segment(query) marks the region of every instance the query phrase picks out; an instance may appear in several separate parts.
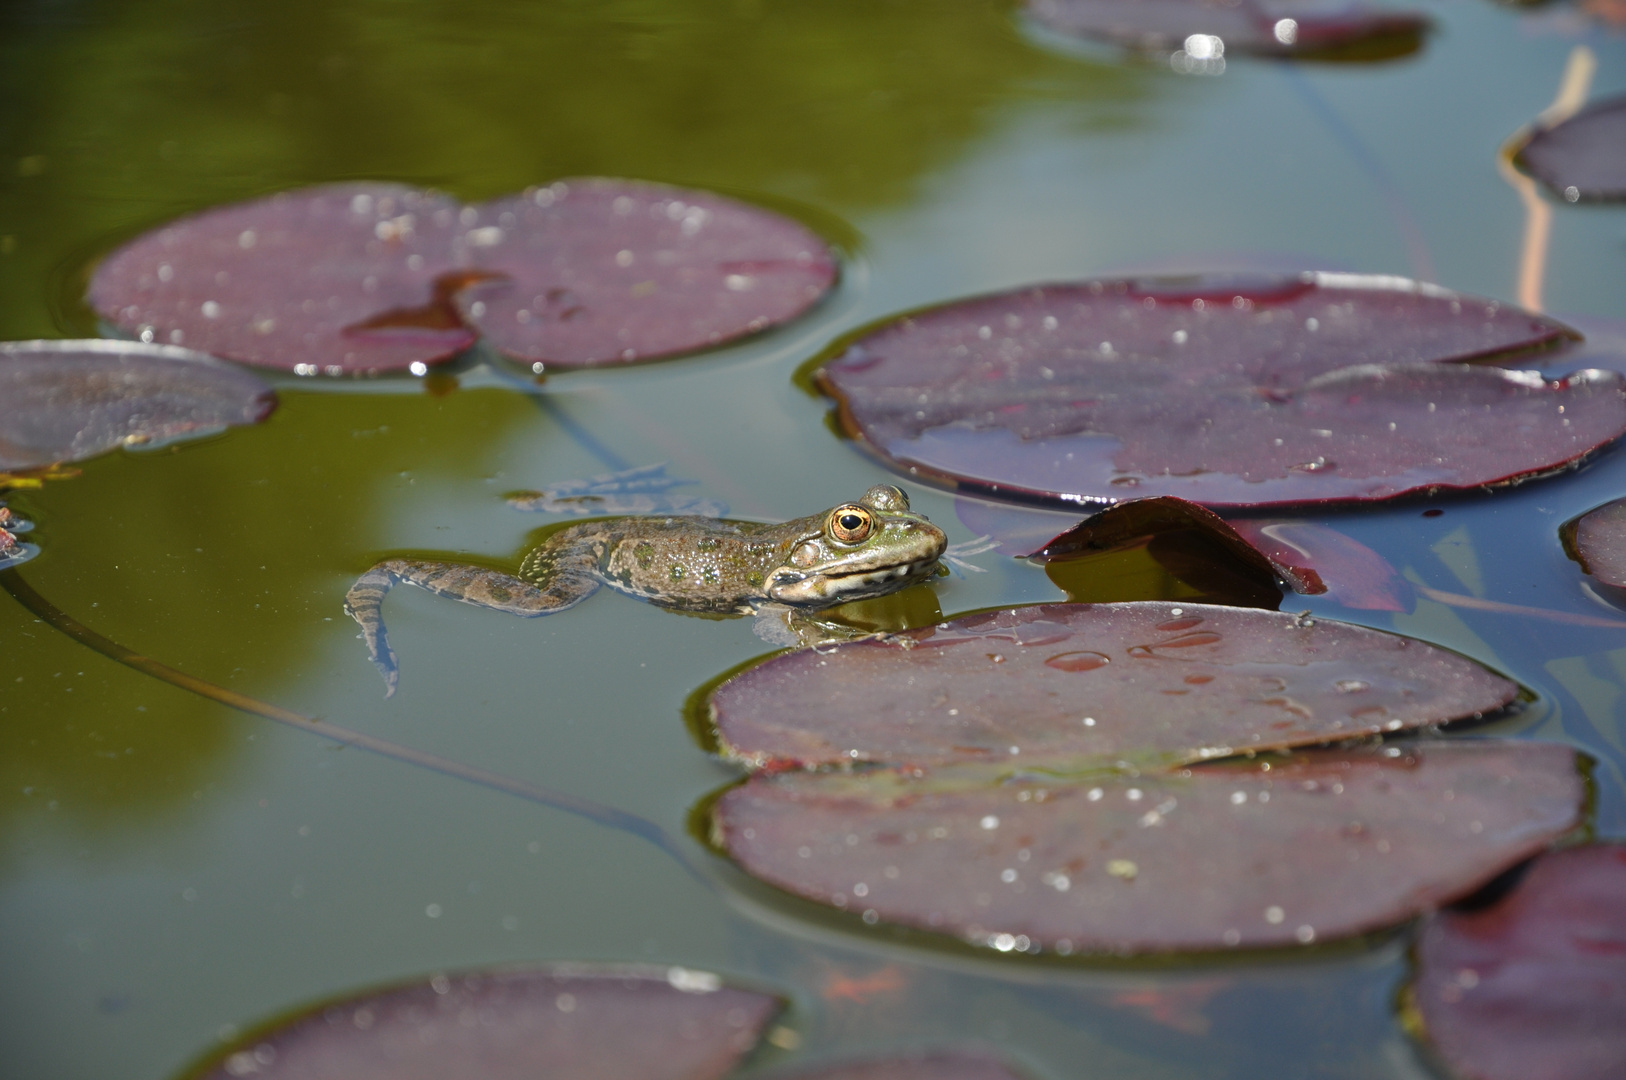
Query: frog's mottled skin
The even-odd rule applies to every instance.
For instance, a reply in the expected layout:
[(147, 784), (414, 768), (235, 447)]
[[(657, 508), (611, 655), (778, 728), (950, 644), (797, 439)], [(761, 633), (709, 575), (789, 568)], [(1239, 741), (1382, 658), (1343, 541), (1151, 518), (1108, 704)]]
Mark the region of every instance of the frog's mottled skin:
[[(524, 558), (518, 577), (480, 567), (424, 560), (394, 559), (379, 563), (359, 579), (346, 596), (346, 610), (361, 626), (374, 660), (393, 694), (398, 670), (381, 617), (382, 598), (398, 580), (473, 604), (528, 617), (561, 611), (587, 598), (602, 584), (662, 607), (693, 612), (747, 614), (769, 604), (807, 612), (896, 592), (933, 575), (947, 543), (945, 534), (921, 515), (910, 512), (907, 496), (898, 488), (878, 484), (856, 503), (775, 525), (701, 517), (611, 518), (581, 523), (556, 532)], [(858, 535), (841, 523), (862, 521), (862, 539), (841, 539)]]

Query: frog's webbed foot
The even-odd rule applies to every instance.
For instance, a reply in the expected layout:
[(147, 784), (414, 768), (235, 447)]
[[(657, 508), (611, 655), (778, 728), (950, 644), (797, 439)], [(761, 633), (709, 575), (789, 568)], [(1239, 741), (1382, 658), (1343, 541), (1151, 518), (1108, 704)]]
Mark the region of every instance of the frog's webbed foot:
[(540, 587), (515, 576), (478, 566), (412, 559), (390, 559), (376, 565), (355, 582), (345, 597), (345, 611), (360, 625), (373, 662), (387, 683), (386, 698), (394, 694), (398, 680), (398, 661), (389, 644), (381, 607), (386, 593), (398, 582), (404, 582), (472, 605), (526, 617), (549, 614), (570, 607), (591, 595), (598, 586), (597, 580), (572, 574), (556, 574), (546, 587)]
[(885, 635), (830, 620), (821, 619), (815, 614), (782, 605), (764, 605), (757, 609), (753, 626), (756, 636), (771, 644), (793, 648), (815, 648), (845, 642), (862, 640)]

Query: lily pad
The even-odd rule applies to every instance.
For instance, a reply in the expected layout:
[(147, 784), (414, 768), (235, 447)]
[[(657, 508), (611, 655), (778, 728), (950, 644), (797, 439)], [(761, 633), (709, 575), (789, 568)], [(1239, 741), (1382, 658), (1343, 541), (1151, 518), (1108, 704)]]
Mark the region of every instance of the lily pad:
[(312, 375), (393, 371), (446, 359), (473, 344), (475, 336), (444, 303), (435, 309), (436, 278), (457, 268), (460, 204), (451, 198), (395, 184), (361, 183), (315, 187), (201, 212), (150, 232), (113, 253), (96, 271), (89, 289), (90, 304), (114, 327), (145, 340), (181, 344), (243, 363)]
[(879, 762), (913, 766), (995, 762), (1018, 766), (1066, 761), (1069, 768), (1113, 766), (1127, 760), (1141, 769), (1415, 728), (1494, 712), (1513, 701), (1518, 686), (1465, 658), (1419, 641), (1353, 625), (1253, 609), (1146, 602), (1086, 605), (1049, 604), (989, 612), (819, 652), (797, 651), (774, 657), (721, 684), (711, 695), (712, 717), (724, 755), (760, 769)]
[(1606, 585), (1626, 589), (1626, 499), (1619, 499), (1597, 508), (1564, 526), (1561, 533), (1567, 551), (1581, 566), (1584, 571)]
[[(1303, 520), (1242, 518), (1231, 523), (1198, 505), (1174, 496), (1127, 500), (1093, 514), (1024, 557), (1043, 561), (1054, 579), (1058, 561), (1120, 548), (1152, 538), (1151, 551), (1159, 556), (1157, 542), (1190, 535), (1205, 542), (1211, 562), (1227, 564), (1234, 575), (1269, 584), (1279, 580), (1302, 595), (1329, 595), (1349, 607), (1368, 610), (1410, 611), (1412, 606), (1411, 587), (1380, 554), (1331, 527)], [(1166, 553), (1158, 561), (1174, 562)], [(1245, 605), (1277, 607), (1273, 603)]]
[(480, 205), (465, 235), (472, 267), (495, 275), (460, 294), (461, 311), (499, 351), (523, 362), (570, 368), (644, 360), (711, 347), (795, 318), (820, 299), (835, 282), (837, 265), (825, 243), (809, 229), (780, 215), (712, 194), (624, 180), (586, 179), (565, 181)]
[(180, 343), (240, 362), (313, 376), (417, 370), (468, 349), (483, 331), (497, 349), (537, 367), (576, 367), (662, 357), (715, 345), (793, 318), (821, 298), (836, 279), (836, 261), (827, 246), (809, 229), (778, 214), (708, 193), (616, 180), (572, 180), (471, 207), (443, 195), (394, 184), (366, 183), (320, 186), (202, 212), (147, 233), (109, 256), (93, 276), (88, 300), (108, 323), (145, 341)]
[[(1028, 12), (1044, 26), (1064, 34), (1105, 41), (1143, 51), (1181, 49), (1192, 35), (1220, 39), (1218, 58), (1228, 50), (1270, 56), (1302, 56), (1367, 47), (1374, 58), (1406, 54), (1418, 48), (1431, 22), (1419, 13), (1381, 9), (1353, 0), (1310, 2), (1303, 0), (1265, 0), (1259, 3), (1227, 3), (1222, 0), (1028, 0)], [(1211, 45), (1206, 49), (1183, 48), (1183, 53), (1198, 61), (1214, 58)]]
[(276, 408), (276, 396), (268, 385), (250, 373), (189, 349), (94, 339), (0, 343), (0, 470), (27, 469), (92, 457), (122, 445), (150, 447), (218, 432), (229, 426), (260, 423)]
[(1568, 202), (1626, 200), (1626, 95), (1595, 101), (1559, 124), (1534, 131), (1516, 155), (1516, 162)]
[(1297, 591), (1306, 595), (1327, 595), (1347, 607), (1363, 610), (1410, 611), (1416, 606), (1413, 588), (1379, 553), (1330, 526), (1301, 520), (1248, 518), (1229, 522), (1239, 535), (1262, 554)]
[(319, 1006), (238, 1043), (189, 1074), (200, 1079), (264, 1077), (274, 1080), (434, 1080), (458, 1076), (497, 1080), (597, 1080), (604, 1077), (637, 1077), (644, 1080), (721, 1080), (756, 1044), (763, 1029), (781, 1007), (770, 995), (724, 986), (716, 976), (689, 970), (558, 965), (547, 968), (440, 976)]
[(1175, 495), (1210, 507), (1369, 502), (1422, 492), (1486, 488), (1551, 473), (1576, 464), (1626, 431), (1626, 377), (1590, 369), (1556, 380), (1470, 361), (1500, 360), (1570, 341), (1576, 332), (1545, 317), (1405, 279), (1311, 272), (1298, 276), (1210, 276), (1102, 281), (1039, 287), (967, 300), (895, 319), (858, 339), (815, 373), (819, 389), (836, 400), (842, 429), (903, 471), (995, 497), (1055, 506), (1104, 505), (1134, 496)]
[(798, 895), (879, 921), (948, 933), (1001, 951), (1133, 953), (1307, 944), (1381, 929), (1466, 894), (1578, 825), (1585, 789), (1572, 749), (1555, 744), (1463, 741), (1301, 752), (1286, 758), (1203, 764), (1163, 774), (1060, 777), (1031, 766), (1025, 773), (971, 766), (832, 774), (799, 772), (757, 776), (724, 794), (713, 808), (714, 839), (752, 875)]
[(1456, 1075), (1477, 1080), (1615, 1080), (1626, 1063), (1626, 845), (1602, 844), (1559, 851), (1538, 858), (1510, 893), (1485, 909), (1441, 912), (1425, 924), (1416, 948), (1417, 972), (1409, 997), (1433, 1047)]

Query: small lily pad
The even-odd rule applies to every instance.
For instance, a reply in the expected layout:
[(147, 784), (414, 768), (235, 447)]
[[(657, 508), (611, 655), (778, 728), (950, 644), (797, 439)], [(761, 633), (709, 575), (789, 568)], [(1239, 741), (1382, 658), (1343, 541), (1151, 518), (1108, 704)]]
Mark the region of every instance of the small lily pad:
[(1039, 287), (959, 302), (902, 317), (867, 333), (815, 373), (818, 387), (837, 401), (841, 428), (902, 470), (985, 495), (1052, 506), (1106, 505), (1133, 496), (1175, 495), (1210, 507), (1368, 502), (1421, 492), (1486, 488), (1572, 467), (1626, 430), (1626, 377), (1589, 368), (1558, 380), (1480, 363), (1565, 343), (1578, 335), (1560, 323), (1488, 301), (1396, 278), (1311, 272), (1298, 276), (1223, 275), (1105, 281)]
[[(1419, 13), (1382, 9), (1354, 0), (1310, 2), (1303, 0), (1266, 0), (1260, 3), (1238, 4), (1212, 0), (1028, 0), (1028, 11), (1044, 26), (1064, 34), (1109, 42), (1142, 51), (1179, 50), (1192, 35), (1220, 39), (1218, 58), (1230, 51), (1270, 56), (1307, 56), (1360, 49), (1375, 59), (1415, 52), (1431, 23)], [(1211, 45), (1192, 60), (1216, 59)]]
[(98, 314), (120, 330), (144, 340), (181, 344), (238, 362), (308, 374), (349, 374), (399, 370), (448, 358), (473, 344), (475, 336), (444, 303), (436, 307), (436, 278), (457, 268), (460, 204), (450, 198), (396, 184), (362, 183), (315, 187), (201, 212), (145, 234), (106, 258), (92, 279), (88, 298)]
[(1534, 131), (1518, 151), (1515, 161), (1568, 202), (1626, 200), (1626, 95), (1597, 100), (1560, 123)]
[(712, 194), (623, 180), (576, 178), (470, 208), (476, 217), (464, 234), (472, 267), (494, 275), (460, 294), (461, 310), (498, 350), (522, 362), (569, 368), (646, 360), (711, 347), (795, 318), (824, 296), (836, 279), (837, 264), (826, 244), (808, 228), (780, 215)]
[(831, 774), (796, 772), (757, 776), (722, 795), (713, 810), (713, 838), (752, 875), (798, 895), (879, 921), (943, 932), (1004, 952), (1152, 952), (1307, 944), (1378, 930), (1463, 896), (1579, 824), (1585, 791), (1573, 749), (1554, 744), (1462, 741), (1299, 752), (1290, 757), (1204, 764), (1162, 774), (1053, 775), (1043, 765), (1016, 772), (973, 766)]
[(1626, 845), (1600, 844), (1551, 853), (1536, 859), (1512, 891), (1486, 908), (1440, 912), (1425, 923), (1416, 948), (1417, 973), (1408, 997), (1431, 1045), (1455, 1075), (1474, 1080), (1616, 1080), (1626, 1066)]
[(0, 343), (0, 470), (28, 469), (95, 456), (117, 447), (154, 447), (264, 420), (276, 407), (276, 396), (269, 386), (251, 373), (189, 349), (94, 339)]
[(1566, 524), (1561, 530), (1566, 550), (1581, 566), (1584, 571), (1606, 585), (1626, 590), (1626, 499), (1619, 499), (1603, 505)]
[(1049, 604), (984, 613), (881, 639), (775, 657), (724, 682), (711, 695), (712, 715), (724, 755), (756, 767), (802, 767), (872, 761), (914, 766), (995, 762), (1024, 767), (1035, 759), (1095, 767), (1131, 760), (1139, 769), (1408, 729), (1491, 713), (1513, 701), (1518, 686), (1468, 659), (1416, 640), (1348, 624), (1251, 609), (1149, 602), (1086, 605)]
[(637, 1077), (641, 1080), (720, 1080), (752, 1049), (781, 1004), (769, 995), (724, 986), (716, 976), (689, 970), (558, 965), (550, 968), (443, 975), (322, 1005), (239, 1042), (189, 1074), (199, 1080), (226, 1080), (250, 1076), (284, 1080), (440, 1080), (447, 1077), (479, 1077), (483, 1080), (599, 1080), (604, 1077)]

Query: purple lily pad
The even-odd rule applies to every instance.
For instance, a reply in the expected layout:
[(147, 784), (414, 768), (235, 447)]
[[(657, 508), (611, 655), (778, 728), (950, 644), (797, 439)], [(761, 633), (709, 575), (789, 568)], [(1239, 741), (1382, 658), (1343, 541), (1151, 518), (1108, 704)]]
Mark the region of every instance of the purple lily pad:
[(448, 358), (472, 344), (476, 337), (445, 304), (435, 308), (436, 278), (457, 268), (454, 242), (459, 234), (460, 204), (450, 198), (395, 184), (361, 183), (316, 187), (201, 212), (145, 234), (111, 255), (95, 272), (88, 295), (93, 308), (112, 325), (144, 340), (177, 343), (242, 363), (312, 374), (340, 374), (399, 370)]
[(1584, 571), (1606, 585), (1626, 589), (1626, 499), (1619, 499), (1601, 506), (1565, 525), (1561, 532), (1567, 552), (1579, 563)]
[(1559, 124), (1534, 131), (1517, 154), (1515, 161), (1548, 187), (1570, 202), (1626, 199), (1626, 95), (1595, 101)]
[(1018, 1075), (993, 1057), (972, 1053), (940, 1051), (840, 1063), (791, 1072), (773, 1074), (773, 1080), (1019, 1080)]
[(198, 213), (144, 235), (109, 256), (92, 279), (88, 300), (107, 322), (145, 341), (180, 343), (233, 360), (314, 376), (395, 371), (443, 361), (471, 346), (482, 331), (500, 351), (529, 363), (566, 368), (657, 358), (713, 346), (796, 317), (821, 298), (834, 283), (838, 266), (829, 248), (809, 229), (780, 215), (708, 193), (617, 180), (572, 180), (475, 206), (399, 184), (363, 183), (315, 187)]
[(1364, 46), (1374, 58), (1402, 55), (1416, 50), (1431, 22), (1421, 14), (1376, 8), (1356, 0), (1309, 2), (1302, 0), (1261, 0), (1239, 3), (1220, 0), (1028, 0), (1028, 10), (1035, 19), (1051, 29), (1067, 35), (1105, 41), (1143, 51), (1178, 50), (1192, 34), (1221, 38), (1225, 50), (1272, 56), (1302, 56), (1346, 51)]
[(92, 457), (120, 446), (153, 446), (214, 433), (229, 426), (259, 423), (273, 411), (278, 401), (271, 387), (250, 373), (189, 349), (94, 339), (0, 343), (0, 470), (26, 469)]
[(1331, 527), (1311, 522), (1285, 519), (1239, 519), (1230, 523), (1237, 533), (1270, 561), (1295, 590), (1306, 595), (1325, 594), (1347, 607), (1363, 610), (1412, 611), (1416, 603), (1412, 587), (1378, 552)]
[(1626, 846), (1601, 843), (1540, 856), (1510, 893), (1483, 910), (1441, 912), (1426, 923), (1416, 948), (1417, 972), (1410, 996), (1431, 1044), (1456, 1075), (1471, 1080), (1617, 1080), (1626, 1066)]
[(1212, 763), (1161, 775), (1112, 774), (1066, 778), (972, 766), (843, 774), (791, 773), (756, 777), (724, 794), (714, 808), (713, 837), (753, 875), (790, 892), (877, 920), (949, 933), (998, 950), (1131, 953), (1305, 944), (1374, 931), (1460, 897), (1573, 829), (1581, 819), (1585, 785), (1572, 749), (1554, 744), (1458, 741), (1295, 753), (1290, 759)]
[(1589, 369), (1555, 381), (1466, 360), (1500, 359), (1569, 341), (1576, 333), (1557, 322), (1499, 304), (1396, 278), (1307, 272), (1299, 276), (1116, 280), (1039, 287), (967, 300), (896, 319), (861, 338), (815, 374), (820, 390), (836, 399), (842, 429), (906, 472), (996, 497), (1060, 506), (1103, 505), (1134, 496), (1174, 495), (1212, 507), (1368, 502), (1421, 492), (1483, 488), (1547, 474), (1574, 465), (1626, 431), (1626, 377)]
[(597, 1080), (604, 1077), (637, 1077), (641, 1080), (721, 1080), (753, 1047), (781, 1004), (769, 995), (722, 986), (714, 975), (689, 971), (559, 965), (550, 968), (441, 976), (319, 1006), (218, 1055), (191, 1075), (214, 1080), (251, 1076), (279, 1080), (437, 1080), (447, 1077), (479, 1077), (483, 1080)]
[(1378, 553), (1334, 529), (1311, 522), (1287, 519), (1239, 519), (1231, 523), (1198, 505), (1174, 496), (1126, 500), (1090, 516), (1065, 532), (1051, 538), (1026, 557), (1045, 560), (1048, 573), (1056, 560), (1123, 547), (1148, 537), (1161, 538), (1190, 532), (1206, 540), (1218, 557), (1229, 562), (1235, 573), (1270, 582), (1278, 579), (1302, 595), (1329, 595), (1347, 606), (1367, 610), (1411, 611), (1412, 589)]
[(1045, 604), (973, 615), (884, 639), (779, 655), (724, 682), (712, 692), (711, 713), (723, 753), (754, 768), (804, 767), (874, 761), (915, 766), (992, 762), (1026, 766), (1036, 758), (1077, 768), (1130, 761), (1144, 768), (1408, 729), (1491, 713), (1513, 701), (1518, 686), (1463, 657), (1409, 638), (1347, 624), (1253, 609), (1143, 602), (1091, 605)]
[(645, 360), (714, 346), (794, 318), (822, 298), (836, 280), (837, 264), (825, 243), (809, 229), (780, 215), (712, 194), (624, 180), (573, 179), (482, 204), (465, 235), (472, 266), (496, 275), (461, 294), (463, 314), (500, 351), (523, 362), (570, 368)]

